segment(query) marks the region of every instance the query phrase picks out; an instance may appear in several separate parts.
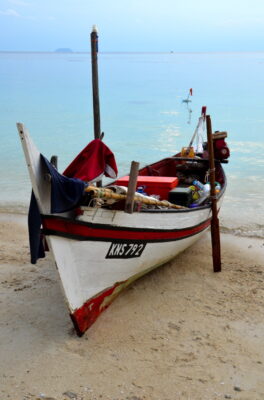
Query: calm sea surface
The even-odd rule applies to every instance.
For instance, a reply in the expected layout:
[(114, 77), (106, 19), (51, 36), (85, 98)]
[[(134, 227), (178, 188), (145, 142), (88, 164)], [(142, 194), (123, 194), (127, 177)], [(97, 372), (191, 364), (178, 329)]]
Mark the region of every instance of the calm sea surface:
[[(185, 53), (107, 54), (99, 54), (99, 67), (101, 114), (101, 127), (105, 134), (104, 141), (115, 154), (119, 169), (119, 176), (128, 172), (132, 160), (140, 161), (141, 166), (178, 151), (183, 146), (188, 144), (196, 126), (202, 106), (207, 106), (207, 112), (211, 115), (213, 130), (227, 130), (231, 155), (230, 162), (225, 168), (228, 178), (228, 187), (221, 213), (221, 229), (241, 235), (264, 237), (264, 97), (264, 53)], [(47, 158), (56, 153), (59, 157), (59, 168), (61, 172), (86, 144), (93, 139), (93, 123), (90, 54), (29, 53), (0, 53), (0, 99), (1, 133), (0, 160), (1, 176), (0, 211), (26, 211), (31, 190), (27, 171), (16, 128), (16, 122), (24, 122), (39, 149)], [(193, 91), (192, 102), (188, 106), (181, 101), (186, 98), (191, 87)]]

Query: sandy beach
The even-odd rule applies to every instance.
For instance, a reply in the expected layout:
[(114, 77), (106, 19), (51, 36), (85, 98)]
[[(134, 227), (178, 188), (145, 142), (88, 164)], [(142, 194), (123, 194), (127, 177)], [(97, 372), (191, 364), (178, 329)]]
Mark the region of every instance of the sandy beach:
[(206, 233), (200, 241), (171, 262), (141, 279), (123, 293), (101, 316), (82, 338), (76, 336), (65, 304), (55, 266), (50, 255), (35, 265), (30, 265), (26, 221), (26, 216), (0, 214), (1, 259), (0, 330), (0, 400), (15, 400), (56, 399), (97, 400), (101, 399), (120, 400), (212, 400), (217, 399), (264, 400), (264, 240), (221, 234), (223, 271), (214, 275), (212, 268), (210, 234)]

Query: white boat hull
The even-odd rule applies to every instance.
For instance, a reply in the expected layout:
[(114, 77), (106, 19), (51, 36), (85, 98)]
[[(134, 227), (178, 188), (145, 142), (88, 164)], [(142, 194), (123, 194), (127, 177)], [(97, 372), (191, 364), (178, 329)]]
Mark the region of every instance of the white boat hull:
[[(78, 334), (82, 335), (92, 324), (103, 310), (105, 310), (117, 295), (132, 282), (146, 273), (170, 260), (197, 241), (204, 232), (210, 226), (211, 210), (209, 206), (201, 207), (194, 209), (175, 210), (169, 209), (143, 210), (129, 215), (123, 211), (100, 208), (88, 207), (77, 217), (73, 217), (72, 213), (56, 214), (50, 214), (50, 184), (43, 176), (40, 155), (22, 124), (17, 124), (29, 171), (33, 189), (42, 219), (43, 232), (58, 269), (64, 293), (74, 325)], [(219, 207), (224, 196), (220, 196)]]
[[(207, 207), (199, 212), (163, 213), (162, 224), (158, 224), (159, 228), (155, 227), (153, 213), (141, 213), (141, 224), (144, 228), (137, 226), (137, 213), (130, 215), (130, 225), (127, 224), (127, 214), (119, 211), (103, 211), (105, 217), (103, 225), (101, 213), (90, 209), (90, 214), (81, 216), (75, 221), (66, 218), (43, 216), (44, 232), (54, 256), (71, 316), (73, 320), (78, 333), (82, 334), (94, 321), (103, 310), (111, 303), (118, 293), (138, 278), (155, 268), (170, 260), (197, 241), (210, 224), (210, 211)], [(112, 225), (106, 222), (112, 219)], [(115, 219), (120, 223), (114, 224)], [(155, 221), (158, 222), (158, 214)]]

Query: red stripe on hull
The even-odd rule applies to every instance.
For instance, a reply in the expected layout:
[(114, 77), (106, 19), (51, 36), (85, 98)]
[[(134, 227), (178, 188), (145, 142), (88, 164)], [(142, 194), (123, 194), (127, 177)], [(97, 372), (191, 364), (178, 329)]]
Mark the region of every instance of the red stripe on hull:
[(150, 229), (145, 231), (137, 229), (137, 228), (129, 230), (125, 228), (121, 227), (118, 229), (102, 228), (98, 227), (93, 227), (69, 220), (65, 219), (47, 218), (43, 217), (43, 225), (44, 229), (50, 231), (48, 234), (58, 234), (60, 233), (78, 237), (84, 240), (101, 240), (130, 240), (153, 241), (173, 240), (182, 239), (200, 232), (207, 228), (210, 224), (210, 219), (196, 226), (177, 230), (158, 230), (158, 231)]
[(114, 291), (119, 285), (124, 282), (120, 282), (112, 287), (107, 289), (96, 297), (93, 298), (84, 303), (83, 306), (78, 309), (72, 314), (70, 315), (77, 333), (81, 337), (87, 329), (91, 326), (102, 312), (107, 309), (115, 297), (113, 296), (112, 300), (106, 302), (105, 305), (103, 304), (106, 297), (112, 295)]

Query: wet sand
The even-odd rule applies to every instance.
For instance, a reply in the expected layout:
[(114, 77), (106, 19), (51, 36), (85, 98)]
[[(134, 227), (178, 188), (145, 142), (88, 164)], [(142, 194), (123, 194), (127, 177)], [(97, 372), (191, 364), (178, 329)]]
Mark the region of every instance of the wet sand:
[(264, 400), (264, 240), (243, 238), (225, 234), (221, 234), (223, 271), (216, 274), (212, 272), (210, 234), (206, 233), (199, 242), (169, 263), (141, 279), (119, 296), (81, 339), (76, 336), (63, 297), (56, 269), (50, 255), (35, 266), (29, 263), (29, 253), (25, 218), (0, 214), (0, 266), (1, 270), (0, 289), (0, 400), (62, 399), (93, 400), (105, 399), (120, 400), (210, 400), (218, 399)]

